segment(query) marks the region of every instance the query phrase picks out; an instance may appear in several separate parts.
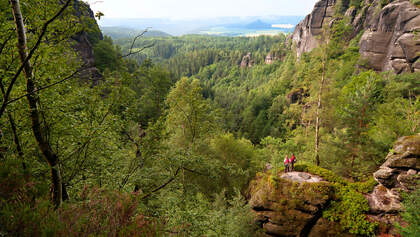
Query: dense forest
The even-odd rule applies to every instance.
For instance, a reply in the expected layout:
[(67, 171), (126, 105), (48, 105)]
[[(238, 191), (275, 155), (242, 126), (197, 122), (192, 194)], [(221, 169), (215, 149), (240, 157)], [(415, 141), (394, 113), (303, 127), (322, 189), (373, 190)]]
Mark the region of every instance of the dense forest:
[[(142, 32), (136, 37), (113, 39), (102, 35), (87, 4), (72, 0), (61, 1), (11, 0), (0, 2), (0, 87), (2, 95), (0, 117), (0, 236), (263, 236), (261, 230), (253, 221), (254, 217), (247, 200), (249, 183), (271, 165), (271, 173), (283, 172), (283, 156), (294, 153), (298, 159), (298, 169), (319, 175), (332, 182), (337, 193), (336, 198), (322, 215), (330, 221), (340, 223), (343, 230), (356, 236), (371, 236), (378, 232), (378, 224), (367, 219), (365, 214), (369, 208), (364, 196), (376, 183), (371, 176), (383, 163), (393, 144), (400, 137), (420, 133), (420, 73), (377, 72), (371, 69), (359, 52), (360, 33), (355, 37), (345, 17), (322, 30), (326, 40), (315, 49), (298, 57), (288, 35), (249, 37), (222, 37), (198, 35), (143, 37)], [(415, 236), (419, 228), (418, 189), (406, 198), (405, 222), (414, 224), (398, 228), (405, 236)], [(83, 37), (87, 39), (92, 51), (91, 59), (85, 60), (79, 46)]]

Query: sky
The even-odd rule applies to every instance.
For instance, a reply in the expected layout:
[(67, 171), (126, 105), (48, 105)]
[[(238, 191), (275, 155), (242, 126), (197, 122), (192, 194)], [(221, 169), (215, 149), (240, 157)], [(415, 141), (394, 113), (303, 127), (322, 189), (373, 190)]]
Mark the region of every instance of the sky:
[(106, 18), (160, 18), (183, 19), (206, 18), (229, 16), (268, 16), (272, 15), (283, 16), (303, 16), (309, 14), (318, 0), (87, 0), (94, 12), (100, 11), (104, 13)]

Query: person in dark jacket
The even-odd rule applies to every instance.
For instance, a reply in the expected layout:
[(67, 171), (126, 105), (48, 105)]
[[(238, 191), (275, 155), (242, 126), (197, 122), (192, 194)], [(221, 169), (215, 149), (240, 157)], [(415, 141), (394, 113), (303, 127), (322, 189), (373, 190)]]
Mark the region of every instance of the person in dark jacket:
[(297, 160), (294, 154), (292, 152), (292, 155), (290, 159), (290, 163), (291, 171), (294, 171), (294, 165), (297, 161)]

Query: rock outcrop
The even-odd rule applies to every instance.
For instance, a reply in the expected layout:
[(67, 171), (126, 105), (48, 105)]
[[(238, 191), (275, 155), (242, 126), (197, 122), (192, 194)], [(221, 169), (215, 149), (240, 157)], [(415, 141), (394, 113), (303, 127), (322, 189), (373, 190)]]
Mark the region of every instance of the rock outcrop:
[(292, 43), (293, 43), (296, 50), (297, 56), (300, 57), (303, 53), (312, 51), (315, 48), (319, 46), (319, 41), (323, 34), (323, 27), (328, 26), (333, 18), (334, 14), (334, 7), (336, 3), (336, 0), (321, 0), (316, 3), (314, 8), (311, 14), (307, 15), (304, 20), (297, 25), (294, 32), (291, 36)]
[(90, 41), (98, 40), (102, 40), (103, 36), (95, 19), (93, 12), (87, 4), (82, 2), (78, 0), (74, 0), (73, 5), (74, 10), (74, 14), (78, 17), (81, 24), (85, 24), (92, 28), (90, 34), (95, 34), (90, 37), (87, 31), (83, 30), (71, 37), (75, 42), (74, 46), (73, 44), (74, 51), (75, 49), (79, 56), (83, 61), (85, 70), (80, 73), (79, 77), (87, 81), (91, 81), (93, 85), (96, 85), (103, 77), (99, 71), (95, 66), (95, 62), (92, 43), (96, 43)]
[(387, 156), (386, 161), (374, 175), (375, 180), (379, 183), (370, 194), (366, 195), (370, 209), (370, 217), (374, 220), (390, 225), (398, 219), (398, 212), (401, 211), (401, 191), (409, 191), (418, 188), (418, 181), (420, 181), (420, 134), (400, 138), (395, 144), (391, 153)]
[[(368, 67), (378, 71), (386, 71), (390, 70), (396, 73), (420, 71), (420, 39), (417, 35), (420, 28), (420, 9), (414, 5), (408, 0), (391, 0), (390, 3), (383, 6), (383, 1), (379, 0), (366, 0), (362, 3), (362, 7), (358, 10), (353, 7), (349, 7), (344, 14), (348, 19), (353, 28), (352, 36), (354, 37), (360, 32), (364, 32), (359, 42), (361, 58), (366, 60)], [(343, 15), (333, 15), (336, 11), (336, 0), (320, 0), (315, 6), (313, 11), (297, 26), (290, 38), (294, 45), (299, 58), (303, 52), (309, 52), (318, 46), (323, 37), (323, 31), (322, 27), (331, 27), (335, 19), (343, 18)]]
[(251, 183), (249, 191), (249, 202), (256, 216), (255, 222), (263, 229), (266, 236), (347, 236), (340, 232), (340, 228), (334, 224), (322, 218), (322, 212), (324, 208), (328, 206), (333, 197), (334, 191), (332, 185), (319, 177), (308, 173), (298, 172), (292, 172), (280, 175), (259, 174), (255, 180)]
[(420, 39), (415, 33), (420, 30), (420, 9), (415, 6), (409, 1), (396, 1), (384, 6), (380, 12), (369, 17), (370, 21), (365, 23), (364, 28), (365, 30), (360, 41), (360, 53), (362, 57), (366, 59), (370, 67), (378, 71), (382, 71), (393, 70), (397, 73), (420, 71), (419, 63), (416, 63), (420, 56)]
[(246, 67), (251, 68), (254, 64), (254, 60), (252, 60), (252, 57), (251, 53), (246, 54), (248, 55), (243, 56), (240, 66), (242, 68), (248, 68)]

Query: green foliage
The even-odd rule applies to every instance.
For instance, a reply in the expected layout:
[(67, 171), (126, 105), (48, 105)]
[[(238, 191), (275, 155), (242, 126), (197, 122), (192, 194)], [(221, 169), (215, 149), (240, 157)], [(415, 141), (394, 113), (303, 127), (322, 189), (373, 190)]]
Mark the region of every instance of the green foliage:
[(417, 188), (416, 190), (409, 194), (407, 193), (404, 194), (404, 199), (403, 203), (404, 211), (401, 215), (403, 219), (407, 224), (408, 225), (402, 226), (397, 223), (396, 226), (399, 230), (400, 234), (405, 237), (411, 237), (418, 236), (418, 233), (420, 233), (420, 212), (419, 208), (420, 204), (420, 189)]
[(162, 215), (168, 219), (166, 227), (168, 231), (177, 235), (182, 236), (255, 236), (256, 228), (252, 222), (253, 216), (249, 211), (249, 206), (245, 204), (245, 201), (239, 192), (231, 199), (226, 198), (224, 191), (217, 195), (212, 202), (203, 195), (199, 193), (194, 196), (190, 196), (183, 200), (178, 197), (181, 193), (173, 192), (175, 193), (167, 193), (161, 208)]
[(362, 6), (362, 0), (350, 0), (350, 6), (355, 7), (357, 9), (361, 8)]
[(410, 0), (411, 2), (412, 3), (418, 7), (420, 7), (420, 0)]
[(375, 230), (377, 225), (367, 220), (365, 214), (369, 209), (369, 207), (366, 199), (363, 195), (348, 187), (339, 184), (336, 186), (337, 190), (336, 193), (338, 201), (333, 201), (330, 206), (327, 210), (323, 212), (323, 216), (331, 221), (339, 222), (343, 229), (348, 230), (351, 234), (364, 235), (368, 236), (373, 234)]
[[(284, 155), (294, 153), (298, 156), (297, 170), (317, 174), (335, 185), (336, 197), (330, 208), (324, 212), (324, 216), (339, 223), (352, 234), (371, 235), (376, 225), (366, 220), (367, 203), (362, 194), (370, 191), (376, 183), (371, 179), (366, 182), (350, 182), (347, 178), (361, 181), (381, 164), (393, 141), (399, 137), (419, 132), (420, 88), (418, 73), (399, 75), (366, 71), (360, 65), (358, 42), (362, 34), (350, 41), (352, 30), (345, 19), (336, 22), (328, 32), (329, 42), (297, 59), (295, 53), (288, 48), (285, 35), (252, 37), (216, 37), (208, 36), (150, 37), (139, 39), (131, 50), (135, 51), (149, 45), (155, 45), (125, 59), (121, 56), (131, 48), (132, 39), (120, 38), (114, 42), (108, 37), (102, 40), (95, 21), (89, 16), (87, 5), (76, 1), (70, 10), (51, 25), (32, 60), (39, 96), (39, 107), (48, 142), (58, 155), (64, 190), (71, 199), (56, 211), (48, 202), (48, 169), (31, 130), (31, 119), (24, 99), (18, 99), (7, 106), (7, 111), (0, 120), (0, 235), (38, 236), (121, 235), (159, 236), (171, 234), (194, 236), (256, 236), (250, 212), (239, 191), (243, 191), (255, 174), (269, 162), (274, 166), (273, 173), (281, 168)], [(0, 1), (0, 40), (5, 46), (0, 53), (0, 81), (6, 88), (20, 65), (16, 60), (17, 50), (10, 7), (6, 1)], [(72, 36), (85, 33), (93, 46), (96, 65), (104, 76), (103, 80), (93, 83), (67, 79), (83, 64), (72, 49)], [(61, 5), (55, 0), (40, 1), (28, 0), (22, 5), (30, 48), (34, 45), (43, 24)], [(317, 117), (318, 94), (321, 98), (320, 121), (320, 155), (323, 168), (311, 165), (314, 148), (314, 125)], [(313, 199), (326, 197), (320, 193), (331, 194), (330, 185), (306, 184), (290, 189)], [(19, 98), (26, 94), (25, 81), (19, 77), (12, 90), (11, 98)], [(348, 7), (361, 8), (361, 1), (341, 0), (339, 10), (342, 14)], [(240, 67), (241, 59), (250, 52), (253, 67)], [(269, 54), (276, 59), (272, 64), (265, 64), (265, 57)], [(299, 201), (290, 201), (291, 206), (304, 205)], [(321, 76), (326, 81), (321, 85)]]
[(113, 71), (117, 70), (120, 66), (121, 62), (120, 60), (121, 54), (114, 46), (112, 42), (112, 38), (106, 37), (102, 40), (96, 43), (93, 48), (95, 61), (95, 66), (103, 72), (106, 69)]
[(331, 204), (329, 208), (323, 212), (323, 216), (329, 220), (334, 222), (338, 222), (343, 228), (353, 234), (362, 235), (372, 235), (376, 228), (377, 224), (370, 222), (366, 219), (365, 213), (370, 210), (366, 198), (361, 194), (370, 192), (377, 183), (372, 178), (365, 182), (352, 183), (347, 181), (333, 173), (332, 171), (316, 166), (304, 164), (297, 164), (294, 170), (315, 174), (334, 184), (335, 190), (335, 199)]
[(196, 140), (208, 135), (215, 130), (216, 126), (214, 126), (215, 118), (211, 113), (210, 104), (201, 95), (202, 90), (197, 79), (191, 80), (185, 77), (176, 83), (175, 87), (169, 93), (166, 102), (168, 106), (167, 124), (168, 130), (173, 136), (173, 141), (180, 145), (182, 147), (186, 147), (193, 144)]

